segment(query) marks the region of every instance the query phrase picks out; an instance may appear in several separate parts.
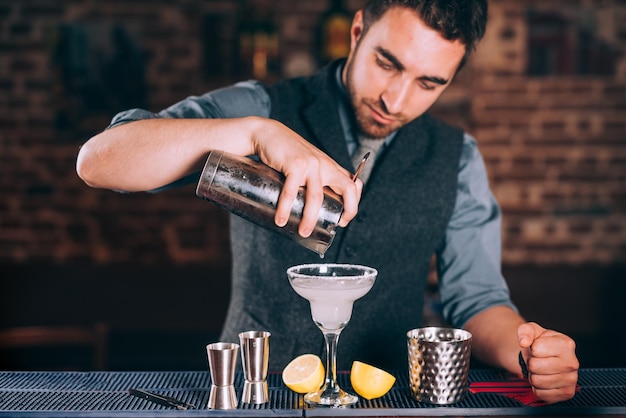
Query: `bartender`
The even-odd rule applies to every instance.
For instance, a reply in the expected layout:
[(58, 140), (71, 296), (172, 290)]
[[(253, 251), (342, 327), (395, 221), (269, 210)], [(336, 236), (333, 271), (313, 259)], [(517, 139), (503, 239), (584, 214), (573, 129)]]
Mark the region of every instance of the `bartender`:
[[(313, 231), (326, 186), (341, 196), (345, 207), (337, 235), (323, 261), (371, 265), (380, 272), (374, 288), (359, 302), (341, 340), (338, 369), (348, 369), (353, 359), (396, 370), (407, 369), (406, 332), (421, 325), (428, 263), (435, 254), (444, 319), (473, 333), (472, 353), (481, 361), (521, 376), (519, 353), (528, 365), (528, 379), (538, 397), (552, 403), (574, 396), (579, 364), (571, 337), (526, 321), (514, 306), (500, 268), (500, 210), (490, 190), (483, 160), (473, 136), (426, 113), (450, 84), (486, 32), (487, 0), (370, 0), (354, 17), (350, 31), (351, 49), (347, 59), (332, 62), (310, 77), (284, 80), (270, 86), (251, 80), (189, 98), (157, 113), (135, 108), (115, 115), (109, 128), (85, 142), (77, 158), (77, 173), (89, 186), (131, 192), (155, 190), (196, 181), (208, 153), (216, 149), (243, 156), (253, 156), (286, 175), (274, 221), (284, 227), (300, 186), (306, 187), (304, 212), (298, 231), (304, 238)], [(232, 293), (221, 341), (236, 341), (238, 332), (260, 328), (272, 332), (271, 370), (280, 370), (298, 354), (323, 352), (323, 342), (310, 317), (309, 304), (290, 289), (285, 272), (292, 265), (320, 261), (318, 255), (279, 235), (235, 216), (231, 218)], [(371, 152), (368, 168), (355, 183), (351, 174), (366, 152)]]

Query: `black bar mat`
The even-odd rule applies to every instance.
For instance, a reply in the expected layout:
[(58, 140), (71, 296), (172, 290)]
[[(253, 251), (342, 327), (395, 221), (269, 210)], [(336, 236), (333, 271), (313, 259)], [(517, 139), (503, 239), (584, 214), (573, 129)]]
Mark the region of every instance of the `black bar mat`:
[[(396, 374), (397, 381), (391, 391), (381, 398), (370, 400), (360, 399), (357, 404), (346, 408), (314, 408), (305, 404), (301, 395), (295, 394), (283, 385), (280, 374), (269, 374), (270, 402), (260, 405), (243, 404), (240, 400), (237, 410), (223, 411), (207, 409), (210, 385), (209, 371), (185, 372), (0, 372), (0, 416), (22, 415), (31, 417), (80, 416), (124, 417), (209, 416), (249, 417), (254, 416), (301, 417), (334, 416), (484, 416), (551, 415), (571, 416), (594, 415), (626, 415), (626, 369), (584, 369), (579, 372), (579, 390), (573, 399), (554, 405), (532, 407), (497, 393), (470, 393), (460, 402), (452, 406), (433, 406), (416, 401), (411, 395), (406, 374)], [(169, 396), (195, 405), (197, 409), (181, 411), (127, 395), (129, 388), (142, 389)], [(506, 382), (508, 377), (497, 370), (470, 370), (470, 382)], [(339, 385), (350, 391), (349, 374), (338, 374)], [(237, 397), (241, 399), (243, 375), (238, 372), (235, 382)]]

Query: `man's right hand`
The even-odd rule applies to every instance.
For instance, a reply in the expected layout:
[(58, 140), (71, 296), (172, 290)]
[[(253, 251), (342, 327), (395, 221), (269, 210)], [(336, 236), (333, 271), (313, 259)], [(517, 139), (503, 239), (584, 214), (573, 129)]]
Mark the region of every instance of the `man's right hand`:
[(277, 226), (283, 226), (287, 223), (291, 208), (296, 199), (299, 187), (306, 187), (303, 216), (298, 231), (301, 236), (306, 237), (310, 235), (316, 224), (323, 199), (323, 188), (328, 187), (343, 198), (344, 210), (339, 225), (344, 227), (354, 218), (357, 213), (363, 185), (360, 180), (352, 181), (352, 173), (343, 168), (327, 155), (290, 129), (277, 121), (259, 118), (251, 123), (259, 123), (252, 130), (252, 139), (255, 152), (263, 162), (285, 175), (286, 179), (279, 198), (275, 219)]

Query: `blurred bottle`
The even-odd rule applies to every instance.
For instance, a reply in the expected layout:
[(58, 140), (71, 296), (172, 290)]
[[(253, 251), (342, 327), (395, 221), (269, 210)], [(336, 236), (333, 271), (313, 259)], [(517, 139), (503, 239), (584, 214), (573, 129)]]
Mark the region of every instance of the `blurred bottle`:
[(332, 0), (330, 8), (321, 16), (318, 28), (317, 40), (318, 44), (319, 64), (323, 65), (333, 60), (347, 56), (350, 49), (350, 29), (353, 15), (346, 9), (342, 0)]
[(265, 3), (261, 5), (252, 1), (245, 1), (243, 7), (243, 19), (239, 28), (239, 49), (240, 75), (260, 80), (265, 80), (278, 77), (280, 72), (279, 51), (279, 34), (273, 19), (271, 6)]

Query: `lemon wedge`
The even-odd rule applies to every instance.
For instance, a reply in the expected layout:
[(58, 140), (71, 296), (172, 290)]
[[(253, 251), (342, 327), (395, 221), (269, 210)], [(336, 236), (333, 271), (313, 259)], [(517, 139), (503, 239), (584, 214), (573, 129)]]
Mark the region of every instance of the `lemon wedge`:
[(325, 372), (323, 364), (321, 360), (317, 355), (311, 354), (303, 354), (293, 359), (284, 369), (282, 373), (282, 378), (285, 385), (293, 391), (302, 394), (314, 391), (321, 387), (325, 378)]
[(383, 370), (362, 362), (354, 361), (352, 365), (350, 379), (352, 387), (357, 394), (366, 399), (369, 400), (383, 396), (392, 388), (396, 380), (394, 376)]

